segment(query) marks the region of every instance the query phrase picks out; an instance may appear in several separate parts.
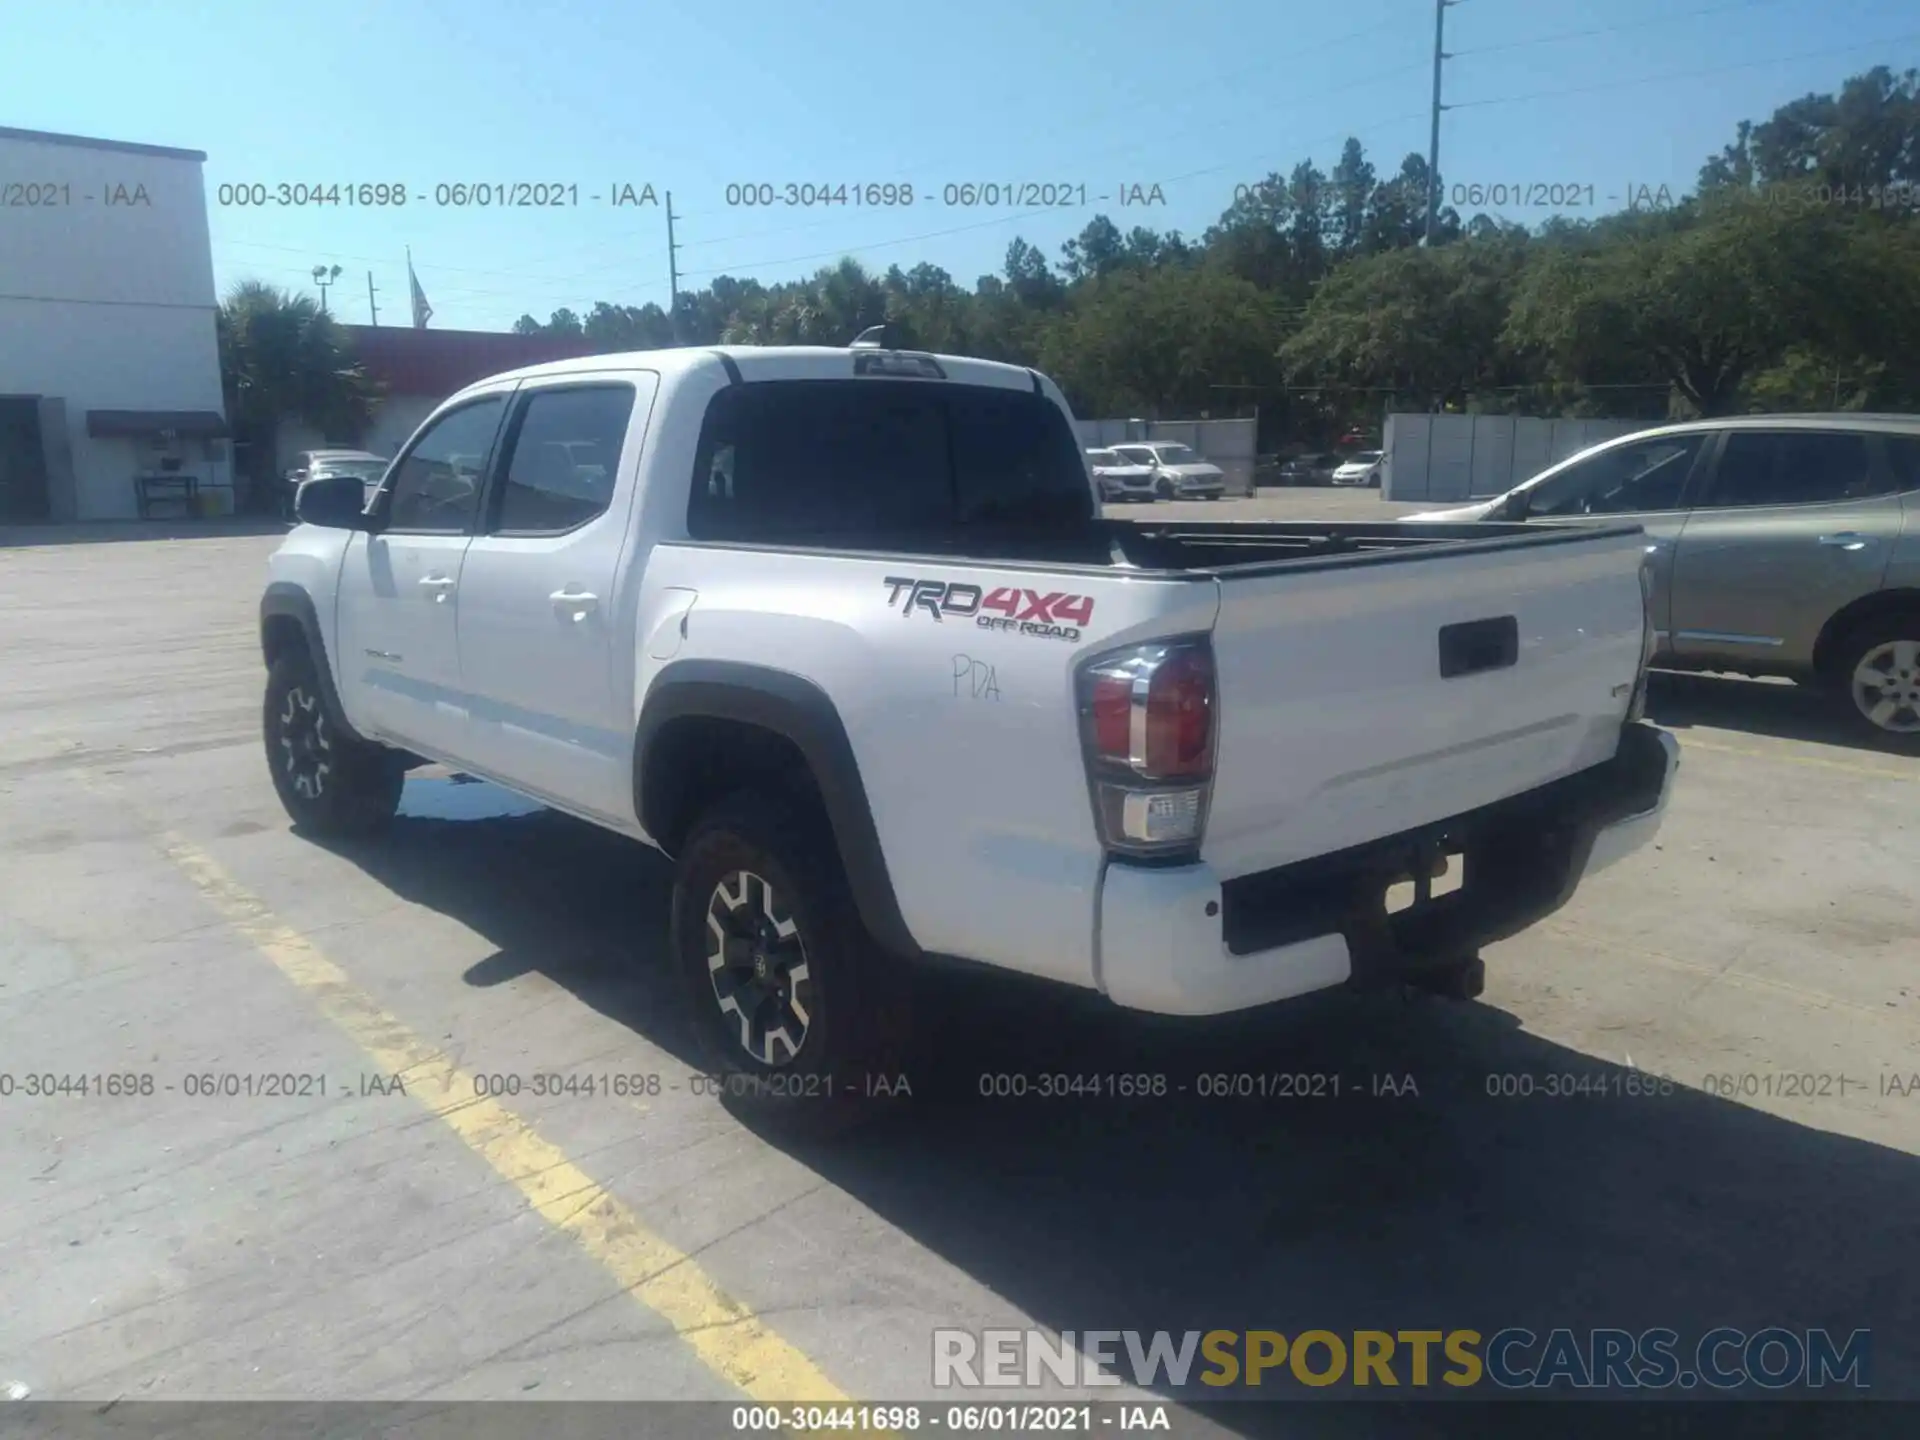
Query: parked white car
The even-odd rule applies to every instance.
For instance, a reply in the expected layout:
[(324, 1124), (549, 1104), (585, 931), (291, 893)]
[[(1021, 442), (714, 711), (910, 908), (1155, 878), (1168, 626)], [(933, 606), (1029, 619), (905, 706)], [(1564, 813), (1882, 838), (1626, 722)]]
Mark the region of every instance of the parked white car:
[(1153, 466), (1129, 461), (1110, 449), (1095, 448), (1086, 452), (1102, 501), (1117, 503), (1139, 501), (1152, 502), (1155, 498), (1155, 471)]
[(1214, 500), (1224, 495), (1225, 474), (1219, 467), (1201, 459), (1187, 446), (1176, 441), (1128, 442), (1110, 447), (1128, 464), (1148, 466), (1152, 474), (1153, 492), (1157, 498)]
[(1384, 466), (1384, 451), (1362, 451), (1348, 458), (1333, 471), (1330, 483), (1340, 486), (1356, 486), (1377, 487), (1381, 485)]
[(1484, 983), (1478, 949), (1555, 911), (1584, 877), (1647, 841), (1658, 828), (1679, 750), (1639, 716), (1650, 635), (1636, 526), (1251, 524), (1170, 530), (1103, 518), (1059, 388), (1024, 367), (864, 346), (849, 349), (700, 347), (565, 360), (485, 379), (444, 402), (402, 449), (370, 507), (354, 477), (309, 482), (261, 597), (265, 754), (279, 798), (299, 828), (320, 835), (375, 831), (394, 817), (406, 768), (429, 759), (490, 780), (674, 857), (670, 959), (711, 1063), (743, 1099), (857, 1099), (864, 1075), (899, 1072), (914, 962), (950, 956), (1053, 979), (1147, 1012), (1215, 1015), (1335, 986), (1411, 983), (1468, 996)]

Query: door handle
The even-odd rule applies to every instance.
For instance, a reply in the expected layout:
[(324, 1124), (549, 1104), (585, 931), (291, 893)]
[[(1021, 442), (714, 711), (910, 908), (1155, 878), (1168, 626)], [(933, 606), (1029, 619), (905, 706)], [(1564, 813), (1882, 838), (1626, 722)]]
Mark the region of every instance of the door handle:
[(1851, 552), (1863, 549), (1869, 542), (1869, 538), (1856, 532), (1841, 532), (1833, 534), (1819, 536), (1818, 543), (1824, 546), (1835, 547)]
[(437, 575), (422, 577), (418, 582), (419, 588), (431, 592), (435, 603), (443, 603), (455, 587), (455, 581), (449, 577)]
[(564, 589), (551, 593), (550, 600), (557, 608), (571, 611), (573, 620), (577, 623), (583, 620), (587, 614), (597, 609), (598, 597), (591, 593), (569, 589)]

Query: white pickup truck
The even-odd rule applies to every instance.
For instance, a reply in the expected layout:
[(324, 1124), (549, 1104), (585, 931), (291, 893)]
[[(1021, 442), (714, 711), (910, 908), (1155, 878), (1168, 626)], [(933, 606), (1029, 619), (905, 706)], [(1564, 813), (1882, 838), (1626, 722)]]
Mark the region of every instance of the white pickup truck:
[(832, 1085), (899, 1053), (912, 963), (954, 957), (1076, 985), (1145, 1012), (1213, 1015), (1343, 984), (1412, 983), (1463, 996), (1478, 993), (1480, 948), (1561, 906), (1582, 878), (1648, 840), (1659, 824), (1679, 750), (1639, 717), (1649, 643), (1642, 536), (1635, 525), (1136, 524), (1103, 518), (1060, 391), (1030, 369), (856, 344), (849, 348), (692, 348), (561, 361), (483, 380), (441, 405), (396, 457), (370, 502), (357, 479), (308, 483), (261, 600), (265, 746), (277, 792), (298, 827), (320, 835), (376, 830), (394, 815), (405, 769), (431, 759), (665, 851), (675, 861), (672, 949), (714, 1063), (734, 1075)]

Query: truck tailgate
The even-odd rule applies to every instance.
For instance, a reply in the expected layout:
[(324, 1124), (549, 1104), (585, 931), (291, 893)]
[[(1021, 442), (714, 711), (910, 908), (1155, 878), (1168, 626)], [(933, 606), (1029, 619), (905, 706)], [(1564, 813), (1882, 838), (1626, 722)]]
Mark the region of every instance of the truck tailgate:
[(1614, 530), (1557, 542), (1436, 547), (1361, 560), (1220, 573), (1221, 604), (1213, 635), (1220, 707), (1216, 775), (1202, 856), (1228, 879), (1423, 826), (1533, 788), (1613, 756), (1644, 641), (1639, 571), (1645, 540), (1637, 532)]

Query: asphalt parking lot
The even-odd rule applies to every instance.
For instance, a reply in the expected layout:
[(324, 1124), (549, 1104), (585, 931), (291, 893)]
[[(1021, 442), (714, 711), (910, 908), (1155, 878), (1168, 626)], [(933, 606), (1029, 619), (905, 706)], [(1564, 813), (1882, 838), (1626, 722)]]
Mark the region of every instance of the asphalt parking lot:
[[(437, 771), (411, 778), (399, 823), (380, 843), (330, 851), (290, 834), (260, 757), (256, 600), (274, 533), (165, 538), (133, 528), (89, 535), (10, 533), (0, 551), (0, 1070), (16, 1080), (0, 1103), (0, 1382), (55, 1399), (930, 1399), (934, 1327), (1128, 1330), (1581, 1327), (1871, 1329), (1875, 1394), (1920, 1396), (1920, 1080), (1920, 760), (1860, 748), (1791, 686), (1662, 676), (1652, 712), (1682, 739), (1684, 766), (1661, 843), (1612, 869), (1542, 927), (1487, 951), (1489, 989), (1478, 1003), (1335, 995), (1207, 1026), (1166, 1023), (998, 980), (943, 979), (927, 1096), (898, 1116), (833, 1143), (762, 1136), (690, 1086), (691, 1056), (663, 961), (668, 869), (652, 853)], [(1345, 1075), (1339, 1099), (982, 1100), (953, 1078), (986, 1072), (1277, 1072)], [(1213, 1423), (1243, 1433), (1383, 1433), (1324, 1406), (1245, 1404)], [(1161, 514), (1383, 513), (1372, 493), (1156, 507)], [(620, 1094), (476, 1094), (534, 1074), (647, 1076)], [(134, 1093), (24, 1094), (21, 1076), (132, 1076)], [(303, 1076), (301, 1094), (200, 1094), (212, 1076)], [(1478, 1422), (1435, 1405), (1408, 1421), (1420, 1434), (1475, 1434)], [(1627, 1095), (1627, 1070), (1672, 1077), (1670, 1094)], [(1550, 1097), (1546, 1076), (1603, 1082)]]

